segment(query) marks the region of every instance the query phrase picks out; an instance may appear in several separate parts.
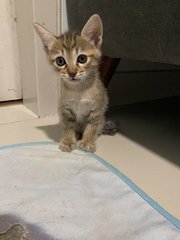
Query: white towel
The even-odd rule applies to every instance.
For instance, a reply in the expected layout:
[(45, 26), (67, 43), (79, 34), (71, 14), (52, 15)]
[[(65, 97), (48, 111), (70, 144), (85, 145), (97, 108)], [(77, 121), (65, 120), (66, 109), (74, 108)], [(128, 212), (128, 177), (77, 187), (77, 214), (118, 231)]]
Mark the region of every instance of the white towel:
[[(57, 144), (51, 143), (30, 143), (0, 149), (0, 232), (4, 231), (13, 224), (19, 223), (26, 227), (29, 234), (29, 239), (38, 240), (44, 239), (81, 240), (180, 240), (180, 231), (178, 227), (179, 222), (165, 212), (169, 220), (160, 214), (162, 208), (155, 209), (132, 189), (134, 184), (130, 187), (121, 179), (123, 175), (103, 160), (94, 155), (78, 150), (76, 150), (71, 153), (64, 153), (59, 150)], [(125, 176), (125, 181), (128, 181)]]

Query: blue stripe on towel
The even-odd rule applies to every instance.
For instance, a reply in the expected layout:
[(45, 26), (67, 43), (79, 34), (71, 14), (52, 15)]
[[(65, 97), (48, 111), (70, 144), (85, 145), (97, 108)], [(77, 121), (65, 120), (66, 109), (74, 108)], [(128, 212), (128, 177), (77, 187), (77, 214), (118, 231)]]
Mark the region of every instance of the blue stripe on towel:
[(93, 153), (89, 153), (88, 151), (88, 155), (94, 156), (95, 158), (110, 170), (119, 177), (132, 189), (139, 195), (155, 209), (162, 215), (179, 229), (180, 229), (180, 220), (177, 219), (163, 208), (155, 201), (151, 198), (144, 192), (135, 184), (126, 176), (121, 172), (110, 164), (103, 159), (97, 155)]

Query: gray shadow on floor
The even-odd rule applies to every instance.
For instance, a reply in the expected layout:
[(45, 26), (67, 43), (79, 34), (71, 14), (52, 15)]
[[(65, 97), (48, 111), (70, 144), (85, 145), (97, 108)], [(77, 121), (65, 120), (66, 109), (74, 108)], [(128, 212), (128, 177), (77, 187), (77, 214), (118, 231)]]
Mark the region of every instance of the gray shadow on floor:
[(109, 116), (119, 122), (122, 132), (122, 134), (136, 142), (147, 148), (177, 165), (180, 166), (180, 96), (177, 97), (169, 98), (141, 103), (132, 104), (124, 106), (120, 106), (112, 108), (108, 113)]
[[(177, 165), (180, 166), (180, 96), (171, 98), (149, 101), (142, 103), (131, 104), (127, 105), (110, 108), (107, 114), (107, 118), (113, 120), (117, 122), (119, 126), (119, 132), (129, 138), (147, 148)], [(59, 142), (60, 138), (60, 123), (55, 125), (50, 125), (38, 127), (41, 130), (45, 132), (50, 139), (54, 141)]]
[[(19, 224), (25, 228), (27, 233), (25, 237), (22, 239), (27, 240), (53, 240), (57, 239), (53, 237), (46, 233), (43, 229), (32, 224), (26, 222), (22, 219), (21, 218), (14, 215), (8, 214), (6, 215), (0, 215), (0, 234), (4, 233), (14, 225)], [(9, 238), (6, 239), (13, 240), (15, 240), (12, 238), (13, 239)], [(7, 238), (2, 238), (5, 239)]]
[(60, 124), (56, 124), (54, 125), (49, 125), (37, 127), (36, 128), (44, 132), (45, 132), (45, 133), (52, 141), (59, 142), (61, 135)]

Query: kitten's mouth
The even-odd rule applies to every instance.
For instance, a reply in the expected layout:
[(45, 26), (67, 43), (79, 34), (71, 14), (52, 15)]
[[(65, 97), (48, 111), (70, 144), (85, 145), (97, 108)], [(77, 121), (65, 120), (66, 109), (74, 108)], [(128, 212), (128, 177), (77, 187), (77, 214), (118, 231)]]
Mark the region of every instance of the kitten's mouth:
[(70, 81), (80, 81), (80, 79), (76, 78), (70, 78)]

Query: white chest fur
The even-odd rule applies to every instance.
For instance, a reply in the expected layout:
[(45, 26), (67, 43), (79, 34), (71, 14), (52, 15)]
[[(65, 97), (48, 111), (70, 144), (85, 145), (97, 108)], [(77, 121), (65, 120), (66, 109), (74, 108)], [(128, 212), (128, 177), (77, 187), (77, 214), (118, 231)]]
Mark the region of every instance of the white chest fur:
[(62, 95), (61, 100), (63, 102), (63, 106), (66, 108), (71, 109), (71, 111), (75, 114), (78, 121), (81, 121), (84, 117), (89, 115), (90, 112), (94, 109), (95, 101), (91, 95), (86, 92), (75, 92), (67, 91)]

